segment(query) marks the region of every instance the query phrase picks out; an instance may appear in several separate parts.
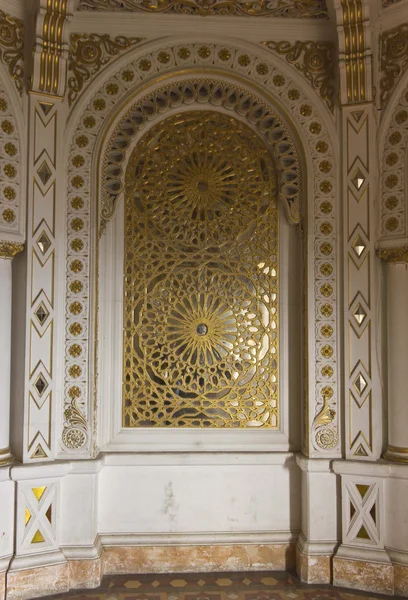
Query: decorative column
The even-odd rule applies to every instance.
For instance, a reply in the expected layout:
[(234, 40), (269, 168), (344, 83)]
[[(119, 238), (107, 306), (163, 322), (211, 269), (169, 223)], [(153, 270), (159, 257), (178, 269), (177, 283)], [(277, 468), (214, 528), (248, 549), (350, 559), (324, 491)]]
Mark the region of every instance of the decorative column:
[(14, 459), (10, 450), (10, 380), (11, 358), (11, 328), (12, 306), (12, 258), (18, 253), (23, 250), (23, 244), (14, 242), (0, 241), (0, 329), (1, 333), (0, 338), (0, 379), (1, 383), (0, 390), (0, 467), (12, 463)]
[(408, 463), (408, 395), (406, 378), (408, 365), (408, 245), (386, 248), (381, 250), (380, 255), (387, 265), (387, 345), (388, 367), (388, 443), (385, 458), (392, 461)]

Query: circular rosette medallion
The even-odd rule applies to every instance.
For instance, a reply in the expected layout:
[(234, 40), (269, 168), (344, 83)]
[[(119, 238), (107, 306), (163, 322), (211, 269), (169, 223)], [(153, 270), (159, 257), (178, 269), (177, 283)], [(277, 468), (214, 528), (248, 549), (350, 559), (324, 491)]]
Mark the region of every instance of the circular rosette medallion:
[(138, 154), (132, 171), (137, 175), (132, 180), (134, 200), (144, 223), (151, 235), (163, 238), (185, 250), (210, 249), (220, 252), (226, 244), (246, 242), (255, 229), (256, 221), (270, 206), (272, 191), (275, 185), (275, 173), (261, 140), (257, 139), (249, 128), (238, 121), (225, 115), (202, 111), (198, 119), (196, 112), (168, 119), (165, 127), (157, 126), (154, 141)]
[(258, 364), (268, 351), (269, 344), (267, 332), (267, 309), (259, 299), (250, 281), (242, 277), (236, 277), (220, 270), (199, 268), (175, 273), (155, 285), (141, 309), (136, 328), (139, 350), (148, 366), (151, 380), (160, 386), (170, 387), (174, 395), (186, 398), (210, 398), (224, 397), (231, 389), (248, 384), (255, 375)]

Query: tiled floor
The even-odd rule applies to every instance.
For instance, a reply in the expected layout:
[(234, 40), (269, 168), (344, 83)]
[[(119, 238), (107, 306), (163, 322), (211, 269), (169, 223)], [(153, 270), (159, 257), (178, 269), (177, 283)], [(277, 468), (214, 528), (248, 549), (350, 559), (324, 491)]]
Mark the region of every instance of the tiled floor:
[(358, 592), (327, 586), (311, 586), (300, 583), (295, 575), (285, 572), (243, 572), (239, 573), (184, 574), (111, 576), (104, 579), (101, 587), (95, 590), (77, 591), (49, 597), (45, 600), (170, 600), (334, 600), (383, 599), (387, 597), (362, 592)]

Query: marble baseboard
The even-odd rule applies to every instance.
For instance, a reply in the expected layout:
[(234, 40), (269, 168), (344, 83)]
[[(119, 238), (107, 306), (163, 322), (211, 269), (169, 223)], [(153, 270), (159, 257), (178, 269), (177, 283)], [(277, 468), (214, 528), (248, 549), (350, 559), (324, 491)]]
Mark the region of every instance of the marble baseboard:
[(39, 567), (10, 571), (7, 575), (7, 600), (28, 600), (32, 598), (46, 596), (70, 591), (69, 578), (68, 562), (51, 565), (44, 565)]
[(6, 572), (0, 572), (0, 600), (5, 600), (6, 590)]
[(394, 592), (396, 596), (407, 597), (408, 599), (408, 566), (406, 565), (394, 564)]
[(104, 575), (164, 572), (186, 573), (191, 572), (209, 572), (259, 570), (285, 570), (295, 568), (295, 543), (278, 545), (184, 546), (128, 547), (104, 547)]
[(297, 546), (296, 553), (296, 569), (298, 577), (302, 582), (310, 584), (330, 584), (332, 579), (332, 555), (322, 555), (304, 554)]
[(68, 560), (69, 574), (69, 589), (90, 589), (100, 587), (104, 573), (103, 572), (103, 556), (93, 559)]
[(382, 564), (378, 562), (370, 562), (362, 560), (333, 557), (333, 585), (343, 587), (370, 592), (390, 595), (394, 595), (394, 568), (392, 564)]

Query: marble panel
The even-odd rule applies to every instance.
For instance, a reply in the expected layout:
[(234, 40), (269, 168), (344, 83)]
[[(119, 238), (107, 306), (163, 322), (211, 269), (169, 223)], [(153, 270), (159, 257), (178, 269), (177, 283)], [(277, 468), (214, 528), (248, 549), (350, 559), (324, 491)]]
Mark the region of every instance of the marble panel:
[(46, 565), (41, 567), (18, 570), (9, 572), (7, 576), (7, 600), (27, 600), (31, 598), (40, 597), (61, 593), (69, 591), (69, 572), (67, 563), (61, 563), (53, 565)]
[(394, 564), (394, 591), (396, 596), (408, 597), (408, 566), (404, 565)]
[(296, 550), (296, 570), (299, 577), (302, 582), (310, 584), (331, 584), (331, 565), (332, 557), (323, 555), (308, 555), (301, 552), (298, 547)]
[(295, 564), (295, 544), (276, 545), (194, 546), (121, 547), (106, 547), (104, 551), (104, 574), (148, 573), (167, 572), (201, 572), (224, 571), (259, 570), (283, 570), (293, 568)]
[(374, 562), (369, 562), (361, 560), (353, 560), (334, 557), (333, 562), (333, 583), (335, 586), (344, 587), (371, 592), (392, 595), (394, 594), (394, 581), (393, 566)]
[(103, 575), (103, 557), (93, 559), (71, 560), (69, 562), (69, 589), (89, 589), (98, 587), (101, 583)]

